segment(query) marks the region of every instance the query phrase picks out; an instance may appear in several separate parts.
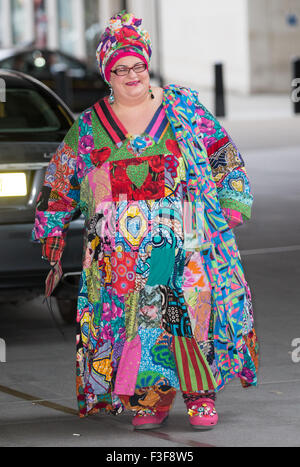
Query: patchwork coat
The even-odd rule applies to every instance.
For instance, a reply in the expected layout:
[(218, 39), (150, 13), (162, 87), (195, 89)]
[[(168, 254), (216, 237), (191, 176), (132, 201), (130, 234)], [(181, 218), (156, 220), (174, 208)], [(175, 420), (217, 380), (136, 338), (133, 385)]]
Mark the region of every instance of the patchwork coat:
[(158, 386), (179, 389), (188, 393), (200, 393), (219, 390), (234, 377), (240, 377), (243, 386), (257, 385), (258, 352), (250, 290), (246, 281), (232, 227), (250, 218), (253, 199), (243, 159), (227, 132), (208, 110), (199, 102), (197, 94), (191, 90), (172, 85), (164, 88), (164, 99), (142, 135), (130, 136), (105, 98), (79, 116), (50, 162), (37, 206), (33, 240), (42, 242), (49, 258), (60, 261), (70, 220), (79, 208), (86, 219), (83, 252), (83, 267), (78, 295), (77, 318), (77, 392), (80, 416), (84, 416), (104, 408), (115, 413), (123, 411), (122, 397), (132, 395), (141, 388)]

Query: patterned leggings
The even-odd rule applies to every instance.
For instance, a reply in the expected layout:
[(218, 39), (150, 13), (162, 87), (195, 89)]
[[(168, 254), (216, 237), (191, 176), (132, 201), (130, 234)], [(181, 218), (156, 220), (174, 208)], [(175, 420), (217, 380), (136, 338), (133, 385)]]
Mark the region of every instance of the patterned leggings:
[[(154, 386), (138, 389), (135, 392), (134, 396), (119, 396), (126, 409), (134, 412), (153, 411), (169, 411), (171, 408), (175, 399), (176, 393), (176, 389), (169, 386), (162, 385), (158, 386)], [(215, 401), (216, 399), (216, 392), (211, 392), (195, 393), (190, 393), (182, 392), (183, 399), (186, 404), (191, 401), (197, 400), (200, 398), (209, 398)]]

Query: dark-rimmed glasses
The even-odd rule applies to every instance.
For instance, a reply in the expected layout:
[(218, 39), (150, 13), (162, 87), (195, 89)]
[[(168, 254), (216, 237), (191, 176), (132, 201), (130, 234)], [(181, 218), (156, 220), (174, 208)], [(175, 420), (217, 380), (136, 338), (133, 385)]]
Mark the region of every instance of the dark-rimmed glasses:
[(144, 63), (138, 63), (133, 66), (134, 67), (120, 66), (115, 69), (110, 71), (118, 76), (125, 76), (129, 74), (132, 69), (135, 73), (141, 73), (147, 69), (147, 65)]

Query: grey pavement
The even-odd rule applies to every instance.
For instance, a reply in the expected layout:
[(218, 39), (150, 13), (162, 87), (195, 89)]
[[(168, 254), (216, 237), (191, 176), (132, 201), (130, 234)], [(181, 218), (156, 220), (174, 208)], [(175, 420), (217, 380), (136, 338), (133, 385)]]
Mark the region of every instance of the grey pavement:
[[(259, 383), (257, 388), (243, 389), (238, 380), (233, 381), (218, 395), (217, 406), (220, 422), (213, 431), (197, 432), (190, 427), (183, 402), (179, 393), (167, 423), (159, 430), (135, 433), (130, 424), (131, 416), (127, 413), (117, 417), (101, 415), (80, 419), (76, 416), (75, 377), (75, 330), (73, 325), (63, 325), (65, 341), (54, 325), (41, 297), (22, 303), (1, 305), (0, 335), (7, 343), (7, 363), (0, 363), (0, 446), (22, 446), (163, 447), (201, 447), (278, 446), (291, 447), (300, 445), (300, 363), (292, 362), (296, 350), (292, 345), (293, 340), (300, 337), (300, 215), (300, 183), (300, 152), (299, 118), (282, 112), (271, 120), (269, 114), (261, 118), (225, 118), (224, 124), (241, 149), (252, 184), (255, 199), (252, 221), (235, 230), (247, 278), (252, 291), (256, 317), (256, 328), (260, 343), (260, 360)], [(54, 304), (55, 315), (59, 318)]]

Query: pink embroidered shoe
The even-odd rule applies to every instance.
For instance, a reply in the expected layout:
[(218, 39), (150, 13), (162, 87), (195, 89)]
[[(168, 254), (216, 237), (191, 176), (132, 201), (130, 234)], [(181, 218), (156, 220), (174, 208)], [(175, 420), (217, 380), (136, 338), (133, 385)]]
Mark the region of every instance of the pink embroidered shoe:
[(164, 411), (154, 411), (149, 409), (138, 412), (135, 416), (134, 416), (132, 423), (135, 429), (153, 429), (161, 427), (162, 423), (168, 418), (168, 412)]
[(190, 422), (194, 429), (212, 429), (217, 425), (218, 421), (218, 415), (215, 409), (214, 400), (207, 398), (202, 398), (196, 401), (187, 403), (188, 413)]

